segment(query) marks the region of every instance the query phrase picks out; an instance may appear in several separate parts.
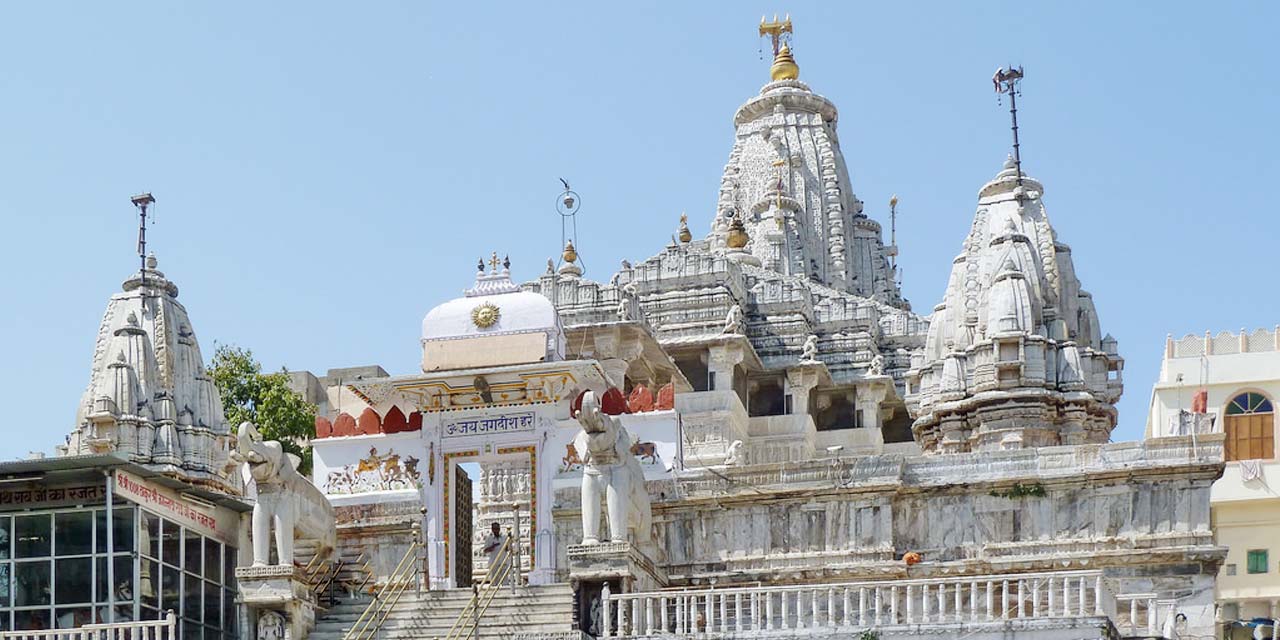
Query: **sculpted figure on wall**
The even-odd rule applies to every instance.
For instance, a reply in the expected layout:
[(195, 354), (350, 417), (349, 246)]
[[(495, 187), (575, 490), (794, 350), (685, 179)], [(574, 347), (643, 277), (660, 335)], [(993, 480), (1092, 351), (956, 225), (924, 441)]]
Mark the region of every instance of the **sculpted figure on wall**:
[(581, 408), (576, 417), (582, 427), (573, 444), (583, 465), (582, 500), (583, 534), (582, 544), (597, 544), (600, 540), (600, 501), (605, 498), (610, 542), (626, 542), (628, 529), (634, 529), (635, 542), (648, 543), (651, 531), (651, 510), (642, 470), (637, 459), (631, 452), (632, 439), (616, 418), (603, 412), (599, 400), (594, 392), (586, 391), (582, 399)]
[(322, 493), (296, 470), (299, 459), (286, 453), (278, 441), (265, 441), (252, 423), (244, 422), (240, 426), (237, 436), (237, 456), (244, 461), (243, 473), (247, 489), (256, 494), (252, 517), (251, 534), (254, 566), (270, 565), (270, 535), (274, 527), (278, 564), (287, 565), (293, 562), (293, 545), (296, 533), (304, 538), (317, 540), (317, 554), (326, 555), (335, 548), (336, 535), (334, 510)]

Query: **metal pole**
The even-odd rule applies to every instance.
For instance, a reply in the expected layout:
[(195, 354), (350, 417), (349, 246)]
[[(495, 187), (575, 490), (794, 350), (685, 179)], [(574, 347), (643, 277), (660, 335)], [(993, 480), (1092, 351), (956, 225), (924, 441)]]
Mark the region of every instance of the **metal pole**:
[(1016, 102), (1017, 89), (1015, 81), (1010, 83), (1009, 95), (1011, 102), (1011, 110), (1014, 158), (1017, 175), (1017, 185), (1022, 186), (1023, 182), (1020, 161), (1020, 153), (1018, 135), (1018, 128), (1016, 116), (1017, 111)]
[(473, 614), (473, 640), (479, 640), (478, 628), (479, 620), (479, 593), (477, 585), (473, 584), (473, 598), (474, 604), (472, 608)]
[(114, 549), (113, 531), (114, 527), (113, 513), (114, 509), (113, 501), (113, 476), (109, 470), (104, 470), (106, 503), (106, 538), (107, 562), (106, 567), (108, 587), (108, 603), (107, 622), (113, 624), (115, 616), (114, 602), (116, 589), (114, 570), (114, 557), (111, 555)]

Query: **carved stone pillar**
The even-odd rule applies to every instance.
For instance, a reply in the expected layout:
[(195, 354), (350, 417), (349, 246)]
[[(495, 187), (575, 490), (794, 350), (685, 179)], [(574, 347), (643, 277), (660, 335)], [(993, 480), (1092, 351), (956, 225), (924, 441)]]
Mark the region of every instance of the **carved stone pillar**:
[(743, 361), (744, 355), (741, 344), (723, 344), (712, 346), (709, 351), (709, 360), (708, 367), (711, 372), (715, 390), (732, 391), (735, 387), (734, 373), (736, 366)]
[(883, 426), (880, 408), (887, 396), (891, 384), (876, 382), (871, 384), (857, 387), (855, 400), (856, 408), (861, 415), (861, 422), (857, 425), (861, 428), (879, 429)]
[(790, 413), (798, 415), (808, 413), (810, 404), (809, 400), (811, 392), (817, 385), (819, 381), (819, 371), (817, 367), (810, 366), (789, 369), (786, 374), (786, 393), (792, 397), (792, 408)]

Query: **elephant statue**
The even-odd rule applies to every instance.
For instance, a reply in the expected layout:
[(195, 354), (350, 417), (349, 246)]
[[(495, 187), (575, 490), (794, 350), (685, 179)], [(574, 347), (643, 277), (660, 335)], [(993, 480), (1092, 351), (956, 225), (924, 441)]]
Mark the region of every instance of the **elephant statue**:
[(628, 529), (633, 530), (635, 543), (649, 543), (651, 535), (651, 506), (640, 464), (631, 451), (632, 440), (617, 418), (602, 412), (599, 399), (593, 391), (585, 391), (577, 419), (582, 428), (574, 440), (574, 447), (583, 465), (582, 498), (583, 535), (582, 545), (599, 544), (600, 501), (605, 498), (610, 542), (628, 542)]
[(297, 471), (298, 459), (286, 453), (278, 441), (266, 441), (251, 422), (243, 422), (238, 429), (236, 455), (244, 462), (243, 473), (247, 493), (256, 494), (252, 517), (251, 535), (254, 566), (267, 566), (270, 562), (270, 536), (274, 527), (278, 563), (282, 565), (293, 564), (294, 535), (317, 541), (317, 554), (329, 556), (336, 547), (335, 511), (322, 492)]

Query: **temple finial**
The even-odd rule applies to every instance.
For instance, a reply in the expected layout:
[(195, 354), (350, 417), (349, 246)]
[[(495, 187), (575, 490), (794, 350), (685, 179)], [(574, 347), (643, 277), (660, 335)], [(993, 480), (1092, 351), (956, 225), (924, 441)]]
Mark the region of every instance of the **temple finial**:
[(1010, 66), (997, 69), (992, 79), (995, 90), (998, 95), (1008, 94), (1010, 98), (1010, 109), (1012, 125), (1013, 145), (1012, 159), (1016, 171), (1018, 187), (1023, 185), (1023, 174), (1021, 170), (1017, 118), (1016, 98), (1020, 93), (1019, 83), (1024, 76), (1023, 70), (1021, 66), (1014, 68)]
[(139, 232), (137, 248), (137, 253), (140, 260), (141, 283), (145, 286), (147, 263), (146, 240), (145, 236), (146, 222), (148, 207), (156, 202), (151, 193), (147, 192), (132, 197), (131, 201), (139, 213)]
[(771, 80), (775, 81), (798, 78), (799, 70), (789, 47), (790, 37), (794, 30), (788, 13), (784, 20), (779, 21), (776, 13), (772, 21), (768, 21), (762, 16), (759, 31), (760, 36), (768, 36), (771, 40), (774, 60), (770, 70)]

